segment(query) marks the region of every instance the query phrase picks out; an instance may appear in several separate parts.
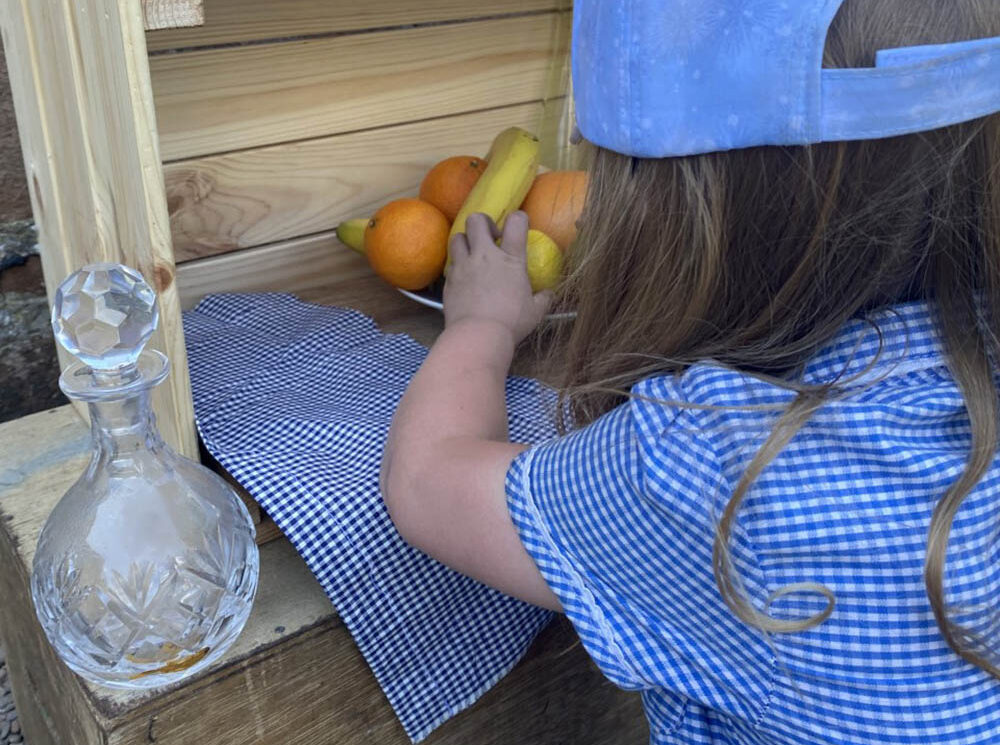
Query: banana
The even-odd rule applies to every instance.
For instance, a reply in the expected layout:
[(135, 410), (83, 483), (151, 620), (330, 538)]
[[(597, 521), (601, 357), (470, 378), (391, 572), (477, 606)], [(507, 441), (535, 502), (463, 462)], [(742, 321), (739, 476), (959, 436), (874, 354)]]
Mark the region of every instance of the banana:
[(339, 240), (345, 245), (362, 254), (365, 254), (364, 241), (364, 236), (369, 220), (364, 218), (357, 218), (341, 222), (336, 229), (336, 234)]
[(520, 127), (511, 127), (499, 133), (493, 142), (487, 158), (488, 165), (467, 198), (453, 223), (449, 238), (465, 231), (468, 215), (478, 212), (488, 214), (500, 228), (506, 216), (517, 209), (522, 203), (533, 182), (539, 166), (539, 138)]

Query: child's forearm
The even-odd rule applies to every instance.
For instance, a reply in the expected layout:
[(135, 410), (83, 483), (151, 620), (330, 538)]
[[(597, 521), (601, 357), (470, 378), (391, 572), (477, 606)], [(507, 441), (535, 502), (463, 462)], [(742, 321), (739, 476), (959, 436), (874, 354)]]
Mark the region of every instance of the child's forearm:
[(448, 442), (473, 439), (506, 442), (508, 437), (505, 395), (505, 381), (515, 347), (510, 331), (501, 325), (489, 321), (467, 320), (446, 328), (432, 348), (426, 360), (412, 381), (395, 414), (384, 454), (382, 476), (384, 493), (391, 473), (399, 483), (413, 482), (407, 475), (428, 472), (433, 461), (445, 455)]
[(549, 301), (545, 295), (533, 295), (525, 267), (527, 217), (518, 211), (508, 217), (499, 249), (494, 240), (495, 232), (481, 215), (469, 215), (466, 234), (457, 234), (450, 246), (453, 262), (444, 291), (446, 327), (407, 390), (394, 416), (383, 458), (379, 486), (390, 517), (404, 541), (446, 565), (511, 595), (554, 609), (561, 607), (521, 542), (508, 510), (506, 485), (512, 462), (527, 446), (509, 442), (505, 394), (506, 376), (517, 344), (540, 322)]
[(471, 319), (449, 325), (432, 349), (397, 409), (384, 455), (381, 485), (386, 507), (399, 533), (409, 544), (454, 569), (509, 594), (555, 611), (562, 608), (525, 549), (512, 523), (506, 506), (505, 481), (511, 461), (527, 446), (509, 443), (505, 399), (505, 382), (515, 345), (510, 329), (494, 322)]

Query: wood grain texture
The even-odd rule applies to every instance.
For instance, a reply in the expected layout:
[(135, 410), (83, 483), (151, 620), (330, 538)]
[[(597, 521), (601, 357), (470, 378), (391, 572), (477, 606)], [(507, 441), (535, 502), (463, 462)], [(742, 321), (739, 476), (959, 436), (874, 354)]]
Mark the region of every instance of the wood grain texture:
[(483, 21), (203, 51), (153, 57), (150, 63), (163, 158), (175, 160), (269, 145), (538, 100), (544, 98), (554, 55), (563, 60), (570, 13), (547, 13)]
[[(9, 670), (27, 740), (34, 745), (131, 745), (154, 742), (158, 745), (262, 745), (276, 743), (287, 745), (406, 745), (407, 738), (349, 635), (314, 578), (287, 542), (279, 540), (262, 547), (260, 584), (253, 612), (240, 638), (219, 662), (203, 675), (170, 688), (145, 693), (93, 687), (72, 675), (56, 658), (36, 622), (28, 596), (28, 569), (43, 519), (79, 473), (86, 455), (87, 430), (68, 406), (0, 425), (0, 452), (13, 454), (0, 468), (0, 634), (8, 652)], [(619, 690), (600, 677), (565, 620), (544, 631), (522, 662), (481, 700), (427, 738), (427, 745), (504, 745), (527, 742), (537, 745), (641, 745), (649, 735), (637, 696)], [(28, 440), (42, 446), (31, 450), (15, 447)]]
[(142, 0), (142, 7), (145, 30), (150, 30), (197, 26), (204, 23), (204, 12), (202, 0)]
[(508, 126), (521, 126), (534, 131), (542, 115), (540, 102), (497, 109), (188, 161), (168, 164), (164, 169), (175, 256), (178, 262), (330, 230), (344, 219), (370, 215), (387, 202), (403, 196), (415, 196), (426, 171), (439, 160), (455, 154), (485, 155), (495, 134)]
[[(157, 745), (188, 745), (197, 741), (223, 745), (278, 743), (285, 745), (406, 745), (409, 741), (344, 628), (324, 624), (277, 648), (270, 658), (241, 665), (227, 678), (194, 686), (182, 700), (145, 707), (109, 736), (109, 745), (134, 745), (151, 732)], [(544, 630), (524, 661), (478, 703), (452, 719), (423, 741), (427, 745), (509, 745), (516, 742), (537, 745), (642, 745), (648, 741), (648, 731), (637, 695), (622, 692), (600, 678), (580, 646), (573, 647), (575, 635), (564, 621)]]
[(117, 261), (139, 269), (158, 292), (161, 323), (149, 346), (165, 351), (174, 366), (171, 376), (153, 395), (163, 437), (182, 453), (196, 456), (194, 422), (177, 292), (173, 282), (174, 266), (140, 4), (115, 0), (9, 0), (0, 5), (0, 18), (35, 218), (38, 225), (43, 267), (50, 301), (58, 285), (71, 272), (93, 261)]
[(571, 0), (492, 0), (487, 7), (477, 0), (368, 0), (364, 2), (336, 2), (329, 0), (208, 0), (209, 7), (204, 25), (200, 27), (154, 31), (146, 35), (149, 50), (166, 50), (310, 35), (337, 33), (411, 24), (437, 23), (481, 17), (571, 8)]
[(290, 292), (303, 297), (313, 296), (335, 280), (350, 281), (368, 276), (372, 273), (365, 259), (340, 244), (333, 233), (324, 233), (269, 246), (184, 263), (177, 267), (177, 280), (182, 306), (185, 310), (194, 307), (204, 296), (214, 292)]
[(284, 538), (284, 535), (271, 518), (262, 513), (262, 521), (255, 527), (256, 531), (256, 541), (258, 545), (263, 545)]
[(292, 293), (304, 301), (353, 308), (372, 316), (383, 331), (407, 333), (424, 345), (432, 343), (443, 327), (442, 315), (437, 311), (416, 304), (375, 276), (364, 257), (340, 243), (332, 232), (259, 248), (185, 263), (178, 267), (178, 280), (183, 307), (193, 307), (205, 295), (216, 292), (254, 292), (275, 291)]

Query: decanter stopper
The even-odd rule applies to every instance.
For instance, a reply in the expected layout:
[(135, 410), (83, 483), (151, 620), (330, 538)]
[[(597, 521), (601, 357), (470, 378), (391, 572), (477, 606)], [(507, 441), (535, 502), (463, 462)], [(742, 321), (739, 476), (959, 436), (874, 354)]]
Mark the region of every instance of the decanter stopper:
[(52, 322), (56, 338), (65, 349), (95, 371), (113, 371), (134, 366), (143, 348), (158, 324), (159, 312), (155, 294), (139, 273), (120, 264), (102, 263), (87, 266), (67, 278), (57, 290), (52, 312)]
[(51, 319), (58, 342), (80, 361), (68, 366), (59, 380), (61, 388), (70, 397), (88, 402), (94, 451), (89, 465), (52, 511), (40, 534), (32, 569), (31, 590), (37, 616), (54, 649), (72, 670), (93, 682), (113, 687), (147, 688), (171, 683), (208, 667), (236, 640), (249, 615), (257, 584), (259, 564), (253, 524), (245, 505), (219, 475), (171, 450), (158, 434), (149, 392), (167, 376), (169, 365), (163, 353), (143, 349), (157, 326), (159, 316), (155, 293), (137, 271), (117, 264), (93, 264), (69, 276), (57, 290)]
[(61, 387), (68, 397), (88, 400), (133, 382), (141, 375), (152, 385), (167, 374), (167, 359), (158, 352), (144, 353), (143, 348), (158, 325), (159, 311), (155, 293), (137, 271), (119, 264), (101, 263), (86, 266), (69, 276), (56, 291), (52, 311), (52, 324), (55, 337), (62, 347), (80, 361), (65, 371), (60, 380)]

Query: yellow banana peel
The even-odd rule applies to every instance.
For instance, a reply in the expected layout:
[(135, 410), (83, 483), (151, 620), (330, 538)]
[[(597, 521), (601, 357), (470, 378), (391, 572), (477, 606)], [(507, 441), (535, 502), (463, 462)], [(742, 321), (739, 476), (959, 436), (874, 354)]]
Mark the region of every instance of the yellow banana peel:
[(449, 238), (465, 231), (468, 215), (478, 212), (487, 214), (500, 228), (507, 215), (519, 208), (531, 187), (539, 167), (539, 140), (537, 136), (519, 127), (511, 127), (499, 133), (493, 142), (487, 157), (488, 165), (467, 198), (453, 223)]

